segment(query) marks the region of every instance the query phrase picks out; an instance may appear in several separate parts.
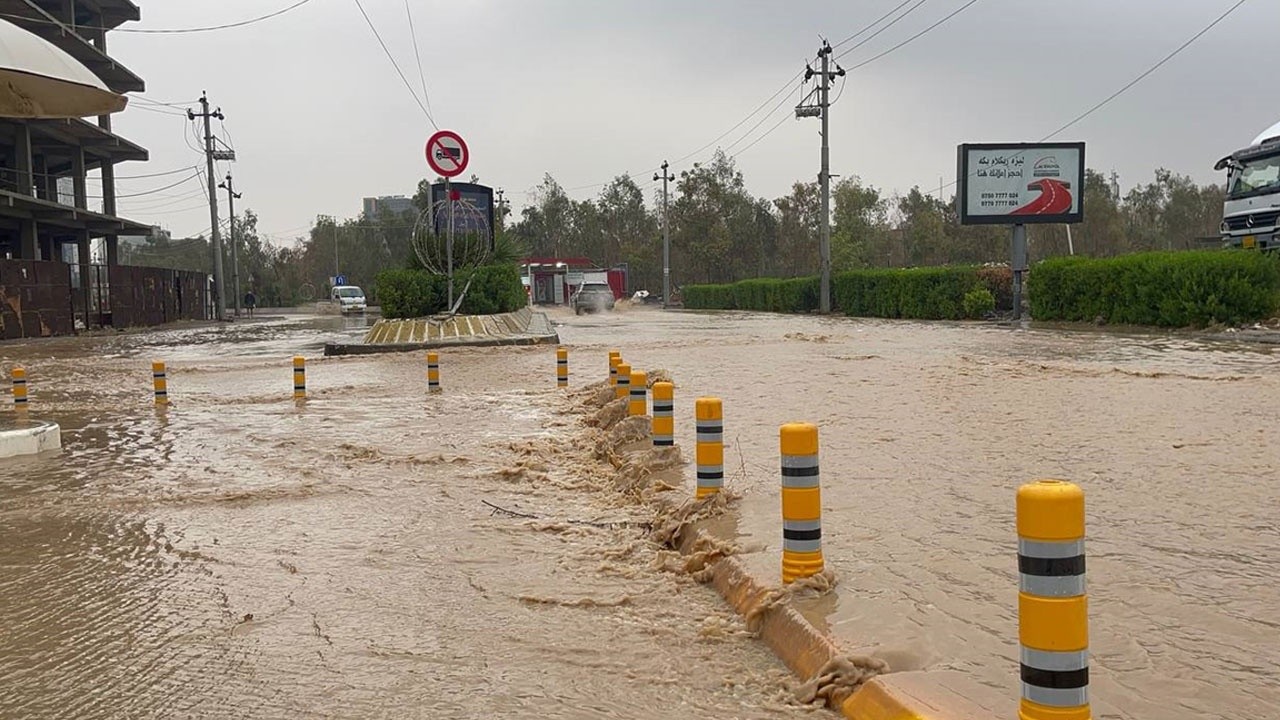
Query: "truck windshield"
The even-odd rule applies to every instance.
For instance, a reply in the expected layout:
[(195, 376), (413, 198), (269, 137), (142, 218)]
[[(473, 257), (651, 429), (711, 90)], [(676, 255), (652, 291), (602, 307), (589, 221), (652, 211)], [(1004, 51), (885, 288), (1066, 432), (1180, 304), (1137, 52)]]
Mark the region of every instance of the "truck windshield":
[(1255, 159), (1244, 164), (1243, 168), (1233, 173), (1228, 193), (1228, 198), (1236, 198), (1267, 191), (1275, 191), (1280, 192), (1280, 154), (1270, 157)]
[(339, 297), (352, 298), (363, 297), (363, 293), (361, 289), (357, 288), (337, 288), (336, 293)]

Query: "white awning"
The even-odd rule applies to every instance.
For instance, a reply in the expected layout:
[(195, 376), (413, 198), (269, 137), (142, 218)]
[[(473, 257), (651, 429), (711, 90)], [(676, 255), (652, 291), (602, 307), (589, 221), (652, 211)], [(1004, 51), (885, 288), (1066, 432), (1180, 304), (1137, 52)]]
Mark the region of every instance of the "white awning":
[(124, 110), (128, 98), (110, 91), (94, 73), (55, 45), (7, 21), (0, 20), (0, 117), (21, 118), (79, 118), (113, 113)]

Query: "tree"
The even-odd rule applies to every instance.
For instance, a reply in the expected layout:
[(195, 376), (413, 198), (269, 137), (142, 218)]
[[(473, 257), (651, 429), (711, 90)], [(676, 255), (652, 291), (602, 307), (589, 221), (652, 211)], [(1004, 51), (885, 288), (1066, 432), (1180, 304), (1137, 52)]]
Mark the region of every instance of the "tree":
[[(817, 274), (820, 264), (819, 241), (821, 217), (821, 200), (819, 184), (815, 182), (805, 183), (793, 183), (791, 195), (775, 200), (773, 204), (778, 209), (776, 248), (777, 256), (772, 269), (781, 276), (790, 277)], [(837, 244), (833, 235), (833, 248)]]
[(857, 176), (840, 181), (833, 190), (834, 210), (832, 241), (832, 267), (837, 271), (877, 264), (889, 256), (890, 237), (887, 205), (876, 188), (863, 184)]

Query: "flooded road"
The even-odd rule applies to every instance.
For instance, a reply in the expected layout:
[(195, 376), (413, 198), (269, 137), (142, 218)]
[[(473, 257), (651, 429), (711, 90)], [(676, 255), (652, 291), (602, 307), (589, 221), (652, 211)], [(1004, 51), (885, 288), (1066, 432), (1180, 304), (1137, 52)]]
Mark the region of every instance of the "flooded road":
[(635, 311), (583, 318), (562, 316), (561, 338), (602, 366), (608, 345), (618, 344), (633, 365), (668, 368), (677, 380), (677, 441), (692, 444), (692, 403), (699, 394), (724, 398), (727, 485), (744, 493), (738, 542), (760, 551), (742, 557), (759, 576), (776, 581), (780, 567), (776, 431), (783, 422), (802, 420), (821, 426), (825, 560), (841, 581), (837, 594), (806, 609), (812, 621), (832, 632), (842, 647), (882, 657), (896, 670), (957, 670), (1017, 698), (1017, 660), (1015, 490), (1022, 482), (1050, 476), (1081, 483), (1087, 496), (1092, 696), (1100, 717), (1182, 719), (1280, 717), (1280, 585), (1280, 496), (1274, 419), (1280, 403), (1280, 354), (1272, 348), (1174, 335), (814, 318), (743, 314), (669, 314)]
[[(652, 553), (635, 528), (639, 510), (562, 481), (559, 467), (530, 475), (516, 460), (534, 449), (570, 442), (580, 430), (555, 385), (548, 349), (453, 350), (443, 354), (443, 395), (427, 397), (421, 354), (320, 360), (322, 343), (363, 334), (358, 320), (297, 318), (280, 322), (10, 344), (0, 347), (5, 371), (18, 361), (29, 370), (32, 416), (62, 423), (63, 452), (1, 461), (0, 467), (0, 718), (347, 717), (489, 718), (506, 713), (549, 718), (785, 718), (812, 714), (789, 700), (784, 669), (709, 589), (685, 578), (651, 569)], [(150, 397), (150, 360), (167, 359), (172, 409), (157, 414)], [(309, 401), (294, 404), (289, 358), (297, 351), (308, 356)], [(485, 501), (538, 519), (495, 514)]]
[[(298, 318), (284, 322), (0, 345), (4, 369), (19, 361), (29, 370), (33, 416), (63, 424), (62, 453), (0, 462), (0, 717), (491, 717), (504, 711), (549, 718), (812, 717), (789, 699), (785, 671), (711, 590), (684, 577), (654, 570), (653, 547), (638, 537), (643, 510), (581, 483), (582, 469), (556, 465), (584, 430), (554, 385), (554, 351), (546, 347), (442, 351), (442, 396), (427, 396), (421, 354), (318, 359), (324, 342), (363, 334), (357, 320)], [(1280, 716), (1280, 625), (1275, 618), (1280, 531), (1273, 421), (1280, 398), (1280, 356), (1265, 348), (1155, 334), (633, 310), (595, 316), (552, 315), (571, 354), (574, 387), (603, 378), (607, 350), (617, 348), (637, 367), (670, 370), (676, 381), (677, 442), (692, 449), (692, 399), (709, 394), (724, 398), (727, 485), (744, 495), (733, 518), (748, 567), (775, 583), (779, 572), (777, 428), (795, 419), (821, 426), (825, 558), (840, 580), (837, 592), (800, 607), (845, 649), (886, 659), (893, 670), (952, 669), (1017, 698), (1015, 488), (1031, 478), (1057, 477), (1081, 483), (1087, 496), (1093, 698), (1098, 717), (1174, 720)], [(158, 415), (151, 404), (149, 361), (167, 359), (173, 409)], [(307, 354), (310, 401), (299, 407), (290, 400), (289, 356)]]

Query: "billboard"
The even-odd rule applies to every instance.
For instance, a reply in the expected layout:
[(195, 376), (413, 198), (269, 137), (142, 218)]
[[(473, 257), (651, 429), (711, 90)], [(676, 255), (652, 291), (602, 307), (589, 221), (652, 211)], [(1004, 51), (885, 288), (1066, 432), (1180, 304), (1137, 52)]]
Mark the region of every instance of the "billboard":
[[(492, 188), (478, 184), (453, 182), (449, 184), (450, 190), (458, 193), (459, 200), (473, 208), (475, 212), (455, 212), (454, 228), (456, 234), (481, 233), (489, 236), (492, 250), (494, 222), (494, 192)], [(446, 201), (444, 182), (431, 185), (432, 207), (438, 207)], [(448, 222), (446, 213), (436, 213), (436, 234), (442, 236), (447, 232)]]
[(1004, 144), (961, 144), (958, 149), (957, 209), (961, 224), (1080, 223), (1083, 219), (1084, 176), (1085, 172), (1084, 143), (1008, 143)]

